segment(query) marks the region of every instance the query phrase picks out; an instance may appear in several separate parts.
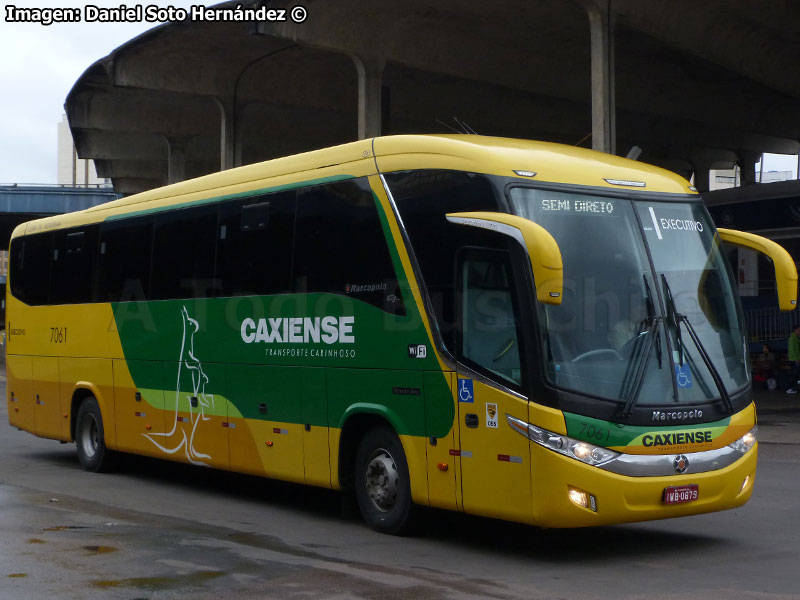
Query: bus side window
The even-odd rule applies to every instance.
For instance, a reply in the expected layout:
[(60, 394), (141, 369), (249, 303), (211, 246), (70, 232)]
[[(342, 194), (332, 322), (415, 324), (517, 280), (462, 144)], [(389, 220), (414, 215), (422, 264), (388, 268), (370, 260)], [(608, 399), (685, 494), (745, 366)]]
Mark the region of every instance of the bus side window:
[(146, 216), (114, 221), (109, 221), (102, 224), (100, 234), (98, 269), (98, 289), (96, 300), (103, 302), (141, 301), (148, 299), (149, 279), (153, 232), (153, 217)]
[(447, 221), (445, 215), (452, 212), (487, 211), (498, 211), (498, 201), (488, 178), (478, 174), (454, 171), (421, 170), (386, 174), (386, 178), (405, 226), (429, 296), (442, 340), (449, 352), (455, 355), (455, 334), (456, 308), (453, 303), (455, 287), (453, 261), (459, 248), (472, 245), (487, 247), (506, 243), (494, 234), (478, 229), (454, 224)]
[(98, 226), (92, 225), (77, 229), (60, 230), (54, 233), (52, 270), (51, 275), (49, 304), (57, 304), (87, 303), (94, 301), (94, 286), (96, 266)]
[(215, 288), (214, 275), (217, 237), (218, 211), (217, 205), (207, 205), (167, 211), (156, 215), (153, 239), (153, 255), (150, 288), (150, 300), (206, 297), (210, 296)]
[(266, 295), (288, 293), (291, 289), (292, 244), (294, 229), (296, 191), (287, 191), (221, 204), (218, 232), (218, 251), (216, 272), (217, 296)]
[(297, 220), (295, 245), (294, 290), (299, 293), (312, 293), (319, 292), (343, 295), (362, 301), (391, 314), (405, 315), (405, 308), (388, 245), (378, 213), (377, 202), (365, 180), (353, 180), (301, 189), (298, 194)]
[(15, 240), (12, 245), (13, 265), (14, 270), (11, 277), (13, 295), (27, 304), (32, 305), (40, 305), (48, 303), (48, 298), (52, 253), (52, 233), (46, 233), (27, 236), (23, 238)]
[(520, 360), (520, 337), (518, 333), (518, 313), (511, 281), (512, 276), (508, 253), (501, 251), (466, 249), (459, 253), (459, 288), (460, 305), (459, 358), (471, 367), (505, 383), (522, 384), (522, 372)]

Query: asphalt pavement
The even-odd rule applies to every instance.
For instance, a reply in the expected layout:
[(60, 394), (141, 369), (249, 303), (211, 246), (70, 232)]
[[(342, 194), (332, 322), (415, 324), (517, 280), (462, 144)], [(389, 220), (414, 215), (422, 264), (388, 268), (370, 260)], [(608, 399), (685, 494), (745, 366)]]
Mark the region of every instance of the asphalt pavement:
[(754, 389), (753, 394), (756, 405), (758, 420), (758, 437), (759, 443), (786, 444), (800, 444), (800, 394), (787, 394), (781, 390), (770, 390)]

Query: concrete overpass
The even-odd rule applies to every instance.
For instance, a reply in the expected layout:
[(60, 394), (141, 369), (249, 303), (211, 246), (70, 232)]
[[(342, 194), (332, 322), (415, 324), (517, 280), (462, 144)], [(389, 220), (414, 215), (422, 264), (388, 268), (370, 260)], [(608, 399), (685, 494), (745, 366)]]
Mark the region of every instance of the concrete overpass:
[[(698, 188), (707, 189), (709, 168), (742, 167), (745, 182), (755, 182), (754, 165), (762, 152), (797, 153), (800, 139), (800, 42), (800, 1), (787, 0), (500, 0), (490, 3), (474, 0), (404, 1), (306, 0), (307, 16), (305, 22), (215, 22), (191, 20), (164, 25), (135, 38), (89, 67), (75, 84), (66, 101), (66, 111), (80, 157), (95, 159), (99, 176), (111, 178), (118, 193), (127, 194), (230, 167), (379, 134), (440, 132), (466, 125), (479, 133), (547, 140), (578, 144), (624, 155), (634, 146), (642, 148), (641, 159), (696, 178)], [(271, 0), (269, 8), (292, 6), (284, 0)], [(216, 7), (232, 9), (238, 2), (225, 2)], [(266, 5), (247, 1), (245, 7)]]

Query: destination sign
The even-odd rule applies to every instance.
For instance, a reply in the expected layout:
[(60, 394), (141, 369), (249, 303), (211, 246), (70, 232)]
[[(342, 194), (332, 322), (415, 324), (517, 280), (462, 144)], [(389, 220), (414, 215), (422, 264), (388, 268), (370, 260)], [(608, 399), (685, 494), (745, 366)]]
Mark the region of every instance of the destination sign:
[(541, 210), (545, 212), (555, 212), (577, 214), (612, 214), (615, 209), (615, 202), (607, 199), (573, 198), (545, 198), (540, 201)]

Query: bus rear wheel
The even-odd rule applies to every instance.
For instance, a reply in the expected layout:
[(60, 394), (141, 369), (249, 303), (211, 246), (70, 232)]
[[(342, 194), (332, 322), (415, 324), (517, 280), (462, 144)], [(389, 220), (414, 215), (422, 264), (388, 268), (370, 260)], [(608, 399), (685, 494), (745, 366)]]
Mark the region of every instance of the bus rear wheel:
[(101, 412), (97, 400), (92, 396), (87, 396), (81, 403), (77, 414), (75, 428), (75, 442), (79, 461), (84, 470), (92, 472), (101, 472), (109, 469), (113, 461), (113, 452), (107, 449), (104, 439), (104, 429)]
[(411, 498), (409, 473), (405, 454), (400, 440), (393, 431), (385, 427), (379, 427), (369, 431), (360, 442), (356, 455), (356, 475), (355, 492), (360, 511), (366, 523), (379, 532), (394, 534), (404, 533), (410, 525), (413, 505)]

